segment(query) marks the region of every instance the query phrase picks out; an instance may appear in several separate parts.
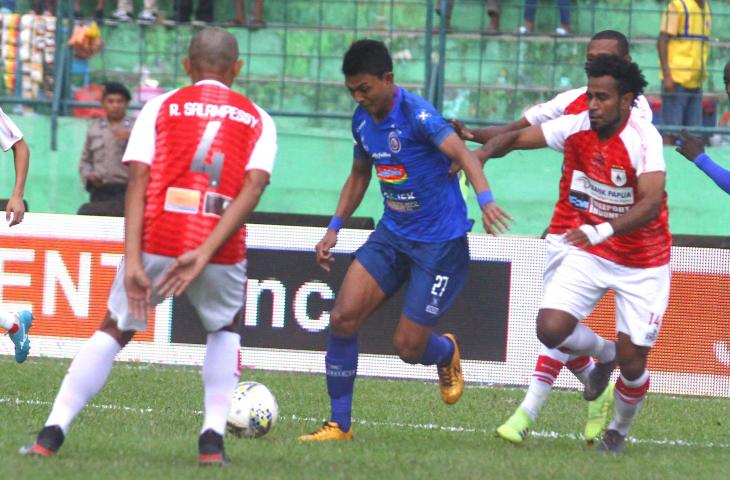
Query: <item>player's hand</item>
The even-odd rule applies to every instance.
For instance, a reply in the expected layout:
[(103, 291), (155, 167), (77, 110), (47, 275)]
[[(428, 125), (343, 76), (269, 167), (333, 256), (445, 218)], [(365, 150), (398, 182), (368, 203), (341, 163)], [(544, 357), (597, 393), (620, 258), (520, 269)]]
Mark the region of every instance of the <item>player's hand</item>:
[(508, 221), (513, 221), (513, 218), (505, 213), (494, 201), (483, 206), (482, 209), (482, 220), (485, 231), (493, 235), (497, 235), (499, 233), (503, 233), (510, 229)]
[(576, 228), (568, 231), (563, 238), (565, 242), (580, 248), (584, 248), (588, 247), (592, 245), (587, 235), (582, 229)]
[(315, 248), (316, 258), (316, 263), (323, 269), (329, 273), (331, 270), (331, 264), (335, 261), (334, 255), (329, 251), (337, 244), (337, 231), (330, 229), (328, 229), (325, 235), (317, 244)]
[(208, 263), (209, 258), (203, 254), (199, 249), (195, 249), (180, 255), (161, 277), (157, 283), (157, 288), (160, 295), (164, 297), (171, 295), (177, 296), (182, 294), (189, 285), (202, 271)]
[(703, 139), (689, 134), (687, 130), (683, 130), (679, 135), (679, 147), (675, 150), (691, 161), (694, 161), (700, 154), (704, 153), (704, 143)]
[(96, 187), (100, 187), (103, 183), (103, 182), (97, 174), (92, 172), (87, 177), (87, 182), (91, 184), (92, 186)]
[(124, 285), (127, 293), (128, 307), (130, 313), (135, 319), (147, 319), (147, 313), (150, 307), (151, 289), (151, 282), (141, 266), (132, 266), (128, 264), (125, 267)]
[(675, 84), (670, 74), (666, 73), (665, 74), (662, 83), (663, 83), (663, 87), (664, 91), (670, 93), (674, 93), (676, 89)]
[(9, 222), (9, 226), (11, 227), (20, 223), (21, 223), (24, 217), (25, 210), (25, 206), (23, 202), (22, 198), (16, 196), (12, 196), (9, 200), (6, 207), (6, 221)]
[(473, 140), (474, 136), (469, 128), (466, 127), (464, 123), (456, 119), (448, 119), (448, 122), (452, 127), (459, 137), (463, 140)]

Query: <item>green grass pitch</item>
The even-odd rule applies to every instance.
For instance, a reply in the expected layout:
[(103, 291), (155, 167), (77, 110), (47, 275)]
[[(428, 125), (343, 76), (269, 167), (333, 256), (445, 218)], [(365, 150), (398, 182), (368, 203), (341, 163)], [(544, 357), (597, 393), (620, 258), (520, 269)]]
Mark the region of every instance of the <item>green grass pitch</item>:
[(149, 478), (322, 479), (353, 478), (396, 479), (659, 479), (730, 479), (730, 400), (650, 395), (633, 429), (623, 457), (600, 456), (580, 440), (586, 404), (575, 391), (554, 391), (528, 440), (521, 446), (510, 445), (494, 436), (494, 428), (511, 414), (524, 395), (524, 389), (468, 385), (460, 402), (452, 407), (441, 403), (436, 384), (429, 382), (359, 378), (355, 387), (353, 443), (299, 444), (295, 436), (315, 429), (328, 413), (324, 376), (244, 370), (241, 379), (264, 382), (276, 395), (280, 408), (280, 419), (268, 436), (253, 440), (227, 437), (226, 448), (233, 464), (223, 469), (197, 467), (197, 435), (202, 422), (202, 385), (199, 368), (117, 363), (106, 386), (75, 421), (60, 453), (52, 459), (30, 459), (19, 456), (18, 447), (31, 441), (44, 422), (69, 361), (33, 358), (18, 366), (8, 357), (0, 357), (0, 478), (42, 480), (123, 478), (136, 480)]

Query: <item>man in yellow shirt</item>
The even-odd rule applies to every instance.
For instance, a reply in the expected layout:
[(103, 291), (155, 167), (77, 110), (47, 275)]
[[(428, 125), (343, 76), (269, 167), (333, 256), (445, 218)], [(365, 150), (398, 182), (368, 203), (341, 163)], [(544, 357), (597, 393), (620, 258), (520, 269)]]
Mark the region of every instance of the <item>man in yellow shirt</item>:
[[(701, 126), (702, 114), (702, 84), (707, 76), (707, 65), (709, 50), (709, 37), (711, 29), (711, 14), (709, 0), (671, 0), (662, 16), (661, 27), (657, 45), (661, 69), (660, 77), (662, 81), (662, 124), (668, 125)], [(665, 135), (665, 144), (673, 144), (675, 139), (674, 135)]]

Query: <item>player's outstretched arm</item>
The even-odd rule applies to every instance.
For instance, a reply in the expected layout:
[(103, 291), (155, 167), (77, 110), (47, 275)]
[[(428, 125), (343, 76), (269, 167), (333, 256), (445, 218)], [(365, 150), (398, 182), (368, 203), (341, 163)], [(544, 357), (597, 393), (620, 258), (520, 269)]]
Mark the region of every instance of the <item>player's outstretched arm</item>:
[(336, 212), (324, 236), (315, 247), (316, 259), (317, 264), (326, 271), (330, 271), (332, 262), (334, 262), (334, 257), (330, 250), (337, 244), (337, 233), (342, 226), (345, 220), (351, 216), (360, 204), (369, 185), (372, 173), (372, 163), (362, 160), (354, 159), (351, 171), (341, 191)]
[(546, 147), (547, 143), (541, 127), (539, 126), (532, 126), (519, 130), (505, 133), (489, 140), (485, 145), (474, 151), (483, 166), (489, 158), (499, 158), (514, 150), (534, 149)]
[(15, 179), (14, 187), (10, 198), (6, 207), (6, 219), (11, 227), (20, 223), (23, 219), (25, 211), (25, 206), (23, 202), (24, 191), (29, 167), (29, 161), (30, 153), (26, 142), (21, 137), (12, 147), (14, 157)]
[(145, 318), (150, 305), (151, 283), (143, 268), (142, 253), (143, 221), (147, 186), (149, 182), (149, 164), (132, 160), (128, 165), (128, 183), (125, 198), (125, 238), (124, 242), (125, 250), (125, 276), (124, 281), (130, 313), (136, 318), (141, 319)]
[(470, 129), (464, 128), (465, 133), (469, 137), (462, 136), (463, 139), (472, 141), (483, 144), (498, 136), (503, 134), (520, 130), (531, 126), (527, 119), (523, 116), (518, 120), (508, 124), (476, 129)]
[(214, 255), (234, 233), (241, 229), (257, 205), (261, 196), (269, 182), (270, 174), (264, 170), (252, 169), (247, 171), (242, 189), (225, 210), (213, 230), (203, 243), (197, 248), (184, 253), (177, 258), (173, 264), (162, 276), (158, 282), (159, 293), (163, 296), (182, 294), (190, 283), (199, 275)]
[(626, 234), (638, 229), (655, 219), (659, 215), (665, 194), (665, 182), (666, 174), (662, 171), (643, 173), (638, 177), (637, 192), (638, 202), (624, 214), (616, 218), (598, 225), (583, 225), (566, 233), (565, 241), (580, 247), (595, 245), (604, 241), (614, 235)]
[(691, 135), (684, 129), (680, 134), (680, 145), (676, 150), (686, 158), (692, 162), (714, 181), (723, 191), (730, 194), (730, 171), (723, 168), (712, 160), (704, 151), (704, 143), (701, 138)]
[(450, 134), (439, 146), (440, 150), (464, 171), (469, 181), (474, 188), (482, 211), (482, 219), (485, 231), (492, 234), (503, 233), (509, 229), (509, 221), (514, 220), (503, 211), (494, 201), (489, 185), (481, 165), (473, 153), (469, 151), (459, 137), (455, 134)]

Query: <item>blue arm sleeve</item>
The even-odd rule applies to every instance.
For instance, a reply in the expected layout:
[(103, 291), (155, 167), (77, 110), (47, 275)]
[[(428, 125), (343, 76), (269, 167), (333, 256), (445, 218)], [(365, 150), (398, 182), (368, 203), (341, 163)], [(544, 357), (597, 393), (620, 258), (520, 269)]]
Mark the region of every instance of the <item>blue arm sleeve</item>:
[(729, 194), (730, 194), (730, 171), (725, 169), (716, 163), (706, 154), (702, 152), (694, 161), (695, 165), (711, 178), (722, 190)]

